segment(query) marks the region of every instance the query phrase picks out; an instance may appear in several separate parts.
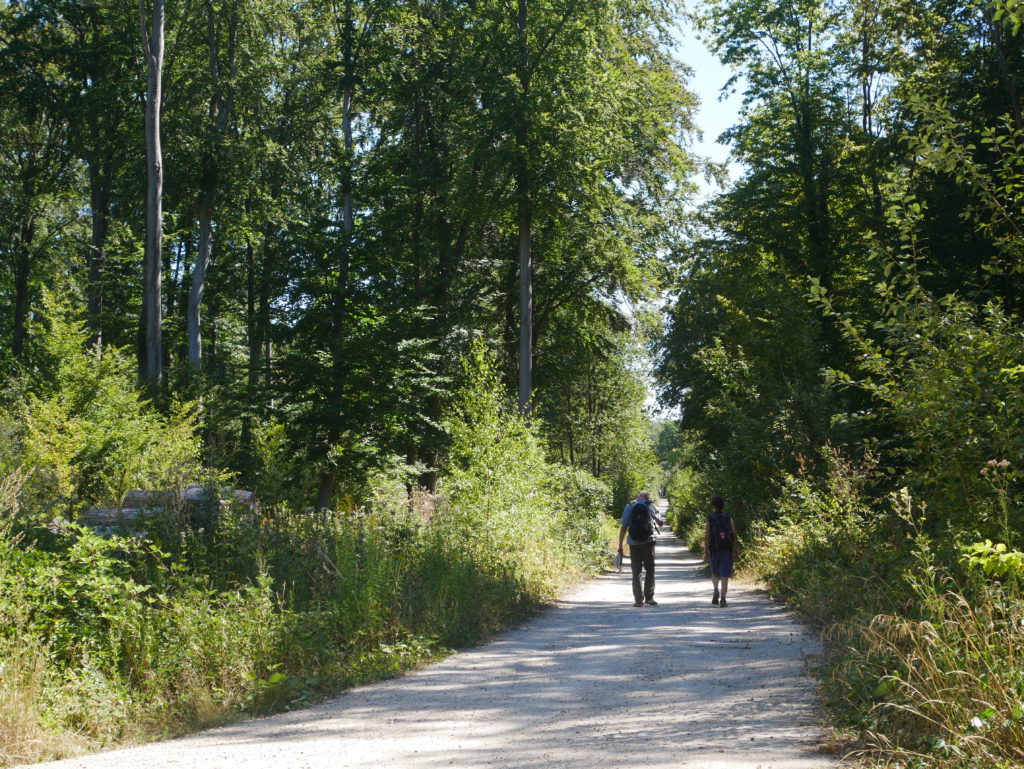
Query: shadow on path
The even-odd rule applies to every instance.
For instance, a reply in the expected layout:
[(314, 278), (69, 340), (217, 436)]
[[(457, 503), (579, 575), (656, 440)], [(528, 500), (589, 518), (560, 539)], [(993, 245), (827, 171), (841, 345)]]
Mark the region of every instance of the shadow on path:
[(47, 765), (64, 769), (190, 768), (339, 767), (569, 769), (692, 767), (700, 769), (825, 769), (836, 764), (818, 751), (816, 684), (805, 675), (805, 658), (820, 651), (815, 640), (789, 615), (742, 585), (730, 587), (730, 605), (724, 609), (710, 605), (710, 584), (699, 563), (674, 536), (665, 533), (657, 547), (657, 607), (633, 608), (629, 572), (604, 574), (576, 589), (548, 611), (492, 642), (394, 680), (359, 688), (308, 710), (237, 724), (177, 740)]

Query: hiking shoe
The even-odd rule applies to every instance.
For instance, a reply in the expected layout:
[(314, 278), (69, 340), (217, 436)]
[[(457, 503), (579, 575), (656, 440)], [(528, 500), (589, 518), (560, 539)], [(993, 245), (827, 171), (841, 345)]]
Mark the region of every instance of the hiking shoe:
[(657, 606), (658, 602), (652, 598), (645, 601), (646, 604), (652, 606)]
[(644, 604), (641, 602), (635, 602), (634, 605), (634, 607), (643, 607)]
[(713, 595), (712, 602), (713, 605), (718, 605), (720, 599), (719, 592), (716, 590)]
[(720, 599), (719, 606), (721, 607), (725, 607), (728, 605), (726, 600), (724, 597)]

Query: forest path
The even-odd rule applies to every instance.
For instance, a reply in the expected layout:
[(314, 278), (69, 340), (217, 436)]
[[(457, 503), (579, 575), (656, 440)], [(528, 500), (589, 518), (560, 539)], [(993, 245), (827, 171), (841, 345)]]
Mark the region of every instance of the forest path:
[(695, 557), (667, 529), (657, 547), (657, 607), (633, 608), (628, 563), (622, 573), (607, 573), (571, 591), (552, 608), (489, 643), (392, 680), (357, 688), (310, 709), (236, 724), (174, 740), (48, 764), (55, 769), (271, 769), (420, 769), (496, 767), (503, 769), (586, 769), (688, 767), (692, 769), (823, 769), (836, 766), (835, 760), (816, 749), (821, 738), (815, 682), (805, 674), (805, 656), (819, 652), (817, 641), (787, 613), (745, 585), (731, 585), (728, 608), (712, 607), (710, 584)]

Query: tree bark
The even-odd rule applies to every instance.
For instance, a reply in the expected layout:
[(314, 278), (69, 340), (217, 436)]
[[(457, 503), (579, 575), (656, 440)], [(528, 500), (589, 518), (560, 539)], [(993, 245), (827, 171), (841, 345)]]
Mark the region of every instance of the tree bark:
[(520, 101), (516, 132), (519, 166), (516, 177), (518, 205), (518, 246), (520, 291), (519, 296), (519, 349), (518, 404), (521, 411), (525, 413), (529, 410), (533, 391), (533, 282), (532, 256), (532, 213), (530, 197), (529, 158), (529, 113), (530, 79), (527, 32), (528, 28), (528, 9), (527, 0), (518, 0), (518, 12), (516, 18), (516, 30), (518, 38), (519, 57), (517, 74), (520, 86)]
[(19, 241), (16, 247), (14, 278), (15, 297), (14, 306), (14, 321), (12, 341), (12, 353), (16, 360), (22, 358), (27, 337), (27, 326), (30, 304), (31, 249), (35, 234), (35, 216), (27, 215), (20, 228)]
[(212, 227), (213, 193), (212, 189), (205, 189), (201, 191), (197, 212), (199, 224), (199, 246), (197, 258), (191, 277), (191, 285), (188, 298), (187, 317), (188, 361), (190, 369), (197, 372), (202, 366), (201, 304), (212, 250)]
[[(270, 288), (268, 282), (270, 275), (272, 237), (269, 225), (264, 231), (262, 254), (263, 265), (258, 290), (258, 306), (256, 343), (262, 342), (263, 352), (262, 363), (263, 377), (269, 380), (272, 354), (270, 300)], [(256, 350), (257, 362), (260, 351), (258, 346)]]
[[(247, 384), (251, 394), (254, 394), (259, 382), (260, 354), (262, 345), (257, 330), (256, 301), (256, 272), (254, 249), (251, 243), (246, 240), (246, 332), (248, 347), (248, 380)], [(251, 402), (255, 403), (255, 398), (251, 397)]]
[(533, 329), (532, 325), (533, 313), (533, 285), (531, 239), (531, 226), (532, 222), (528, 192), (520, 196), (518, 221), (519, 231), (519, 268), (520, 282), (519, 315), (520, 322), (519, 337), (519, 407), (522, 412), (529, 411), (533, 390)]
[(160, 132), (161, 124), (162, 70), (164, 54), (165, 20), (165, 0), (153, 0), (151, 32), (147, 35), (145, 0), (140, 0), (139, 8), (143, 39), (143, 47), (148, 69), (147, 96), (145, 118), (147, 161), (146, 233), (144, 263), (144, 322), (145, 356), (144, 375), (151, 389), (156, 390), (161, 384), (163, 375), (161, 286), (162, 214), (162, 196), (163, 170)]
[(1004, 28), (1005, 21), (995, 19), (994, 9), (990, 8), (985, 12), (991, 24), (993, 44), (996, 50), (998, 66), (1001, 78), (1006, 89), (1015, 128), (1020, 131), (1024, 126), (1024, 118), (1022, 114), (1020, 95), (1009, 66), (1006, 54)]
[[(339, 253), (338, 270), (334, 288), (332, 328), (335, 337), (331, 344), (333, 378), (330, 405), (332, 412), (328, 417), (337, 418), (343, 406), (342, 381), (345, 374), (344, 361), (345, 298), (347, 291), (350, 266), (352, 235), (354, 228), (353, 193), (353, 153), (354, 149), (352, 115), (355, 92), (354, 31), (354, 17), (353, 0), (346, 0), (343, 36), (343, 65), (342, 120), (344, 151), (344, 166), (342, 170), (342, 194), (343, 230)], [(333, 501), (339, 469), (335, 463), (326, 467), (321, 479), (317, 496), (317, 509), (329, 508)], [(338, 438), (338, 430), (332, 429), (327, 432), (335, 442)]]
[(876, 226), (881, 226), (883, 217), (883, 205), (881, 191), (879, 161), (877, 147), (877, 138), (874, 133), (874, 103), (873, 82), (875, 69), (872, 63), (873, 48), (866, 23), (861, 38), (862, 127), (868, 147), (868, 156), (871, 191), (872, 212), (875, 218)]
[(828, 199), (825, 182), (817, 167), (819, 162), (823, 170), (831, 160), (821, 156), (820, 148), (815, 145), (815, 125), (809, 98), (799, 104), (796, 116), (797, 140), (796, 152), (802, 185), (804, 216), (807, 238), (807, 244), (803, 268), (809, 274), (819, 277), (822, 286), (831, 290), (833, 275), (831, 232)]
[(106, 243), (109, 232), (109, 221), (110, 199), (109, 181), (97, 158), (89, 158), (90, 203), (91, 213), (91, 236), (87, 262), (88, 266), (88, 306), (87, 310), (92, 332), (91, 342), (101, 350), (103, 342), (102, 318), (104, 307), (104, 276), (106, 257)]
[(221, 139), (227, 131), (232, 103), (232, 82), (237, 68), (238, 3), (233, 3), (227, 12), (228, 34), (227, 63), (229, 70), (227, 83), (222, 70), (217, 27), (218, 15), (211, 1), (206, 3), (210, 83), (211, 87), (208, 112), (213, 131), (211, 140), (205, 151), (197, 212), (199, 224), (199, 251), (190, 289), (187, 313), (188, 363), (193, 372), (202, 368), (201, 304), (212, 253), (212, 217), (219, 176)]

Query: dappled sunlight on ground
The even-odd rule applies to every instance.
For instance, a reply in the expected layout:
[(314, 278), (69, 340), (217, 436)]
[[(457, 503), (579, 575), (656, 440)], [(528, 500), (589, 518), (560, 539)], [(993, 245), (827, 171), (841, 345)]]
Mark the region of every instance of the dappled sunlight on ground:
[(698, 561), (674, 537), (664, 536), (657, 553), (657, 607), (633, 608), (629, 572), (604, 574), (572, 592), (550, 610), (483, 647), (458, 654), (396, 680), (359, 688), (309, 710), (238, 724), (170, 742), (59, 763), (50, 766), (115, 769), (122, 767), (407, 767), (501, 767), (507, 769), (682, 767), (709, 769), (822, 769), (834, 763), (818, 750), (816, 684), (805, 675), (806, 657), (818, 653), (817, 642), (786, 613), (744, 585), (732, 588), (725, 610), (710, 604), (711, 589)]

